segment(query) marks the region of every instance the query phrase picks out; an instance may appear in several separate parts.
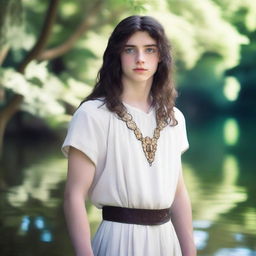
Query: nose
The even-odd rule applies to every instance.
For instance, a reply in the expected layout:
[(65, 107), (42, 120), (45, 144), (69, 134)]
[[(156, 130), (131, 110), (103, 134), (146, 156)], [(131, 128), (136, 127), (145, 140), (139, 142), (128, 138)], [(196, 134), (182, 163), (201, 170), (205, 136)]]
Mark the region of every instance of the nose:
[(137, 64), (144, 63), (145, 59), (144, 57), (144, 53), (142, 51), (138, 51), (136, 57), (136, 62)]

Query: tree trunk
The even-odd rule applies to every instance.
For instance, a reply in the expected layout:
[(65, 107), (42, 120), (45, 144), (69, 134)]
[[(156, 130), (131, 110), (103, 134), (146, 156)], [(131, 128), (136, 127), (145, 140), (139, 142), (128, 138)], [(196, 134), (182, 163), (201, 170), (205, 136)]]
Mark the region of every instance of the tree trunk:
[(0, 114), (0, 156), (2, 152), (3, 143), (4, 131), (5, 133), (6, 126), (8, 122), (17, 111), (19, 110), (23, 100), (23, 96), (21, 95), (15, 94), (13, 97), (1, 111)]
[[(49, 38), (53, 26), (57, 11), (59, 0), (50, 0), (48, 8), (45, 18), (43, 27), (41, 33), (34, 46), (18, 67), (17, 72), (24, 73), (26, 67), (32, 60), (37, 58), (38, 54), (43, 50)], [(14, 94), (13, 98), (8, 102), (6, 106), (1, 109), (0, 116), (0, 154), (1, 156), (3, 145), (3, 139), (6, 126), (8, 122), (12, 117), (20, 108), (23, 101), (23, 96), (18, 94)], [(6, 55), (5, 51), (1, 51), (2, 61)]]
[(0, 52), (0, 67), (2, 65), (7, 55), (9, 50), (9, 46), (5, 46), (5, 48), (4, 46)]

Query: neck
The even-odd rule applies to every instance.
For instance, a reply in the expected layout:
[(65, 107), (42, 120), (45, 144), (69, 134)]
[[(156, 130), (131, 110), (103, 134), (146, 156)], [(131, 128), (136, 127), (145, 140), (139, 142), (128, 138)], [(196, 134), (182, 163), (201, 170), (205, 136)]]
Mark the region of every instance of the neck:
[(136, 82), (132, 81), (127, 81), (124, 79), (122, 80), (123, 86), (123, 92), (121, 96), (122, 101), (130, 105), (138, 108), (146, 112), (150, 109), (151, 103), (150, 91), (152, 83), (152, 79), (151, 81)]

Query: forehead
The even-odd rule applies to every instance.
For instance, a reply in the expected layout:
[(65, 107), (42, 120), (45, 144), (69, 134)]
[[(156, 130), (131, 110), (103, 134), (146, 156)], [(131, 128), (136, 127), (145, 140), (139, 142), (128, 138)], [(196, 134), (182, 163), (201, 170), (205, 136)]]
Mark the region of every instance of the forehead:
[(139, 46), (148, 45), (157, 44), (156, 40), (151, 37), (148, 33), (148, 32), (141, 31), (137, 31), (127, 40), (126, 45), (132, 45)]

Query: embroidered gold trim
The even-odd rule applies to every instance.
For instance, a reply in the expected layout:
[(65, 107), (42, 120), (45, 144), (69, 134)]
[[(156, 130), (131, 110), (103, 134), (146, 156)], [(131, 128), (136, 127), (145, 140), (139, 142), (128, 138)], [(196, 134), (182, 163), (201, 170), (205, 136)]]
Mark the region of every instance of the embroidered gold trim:
[(143, 150), (147, 160), (150, 166), (151, 166), (154, 160), (156, 151), (157, 149), (157, 142), (160, 137), (160, 132), (167, 126), (167, 122), (163, 121), (159, 121), (158, 115), (156, 115), (157, 122), (157, 126), (154, 130), (153, 137), (151, 138), (147, 136), (145, 137), (144, 138), (140, 130), (137, 126), (137, 125), (134, 121), (132, 115), (125, 110), (123, 112), (118, 114), (121, 120), (125, 122), (128, 128), (133, 131), (136, 137), (140, 142), (141, 140)]

